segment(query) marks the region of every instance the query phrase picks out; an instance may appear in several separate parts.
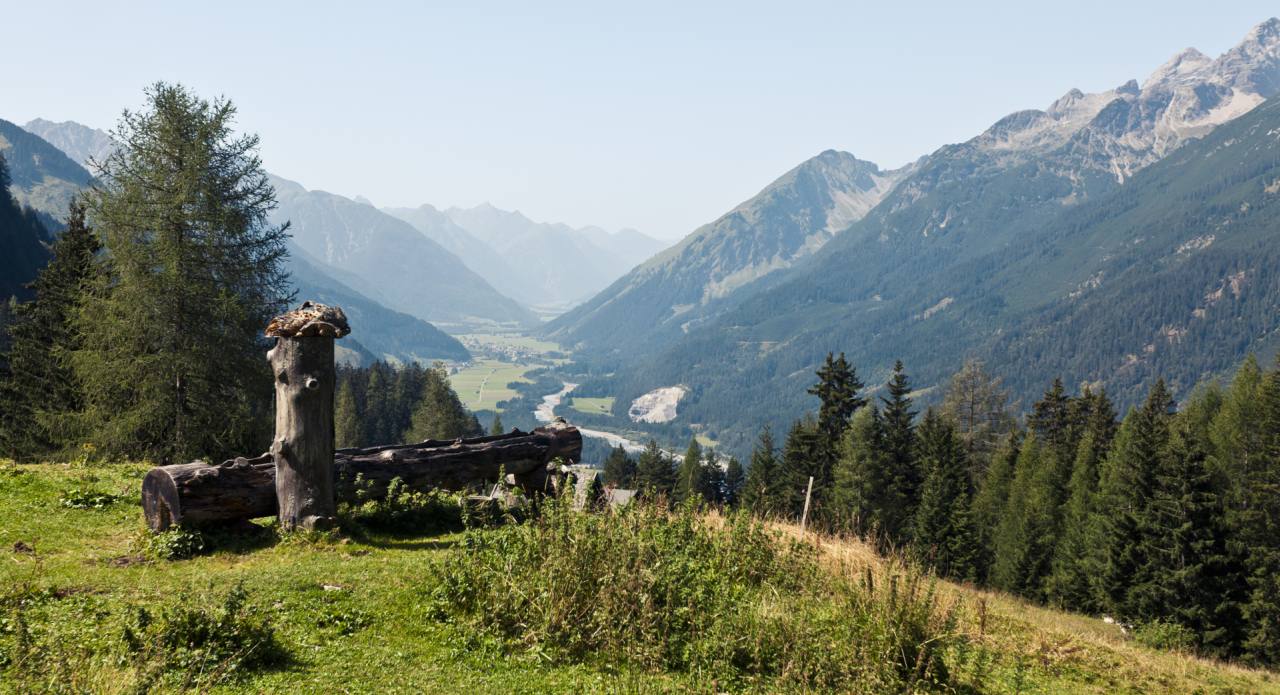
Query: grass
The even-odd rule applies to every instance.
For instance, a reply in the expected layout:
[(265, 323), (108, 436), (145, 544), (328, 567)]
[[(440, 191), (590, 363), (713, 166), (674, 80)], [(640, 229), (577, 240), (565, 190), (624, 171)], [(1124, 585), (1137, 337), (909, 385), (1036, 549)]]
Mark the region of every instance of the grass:
[(615, 397), (575, 397), (570, 399), (569, 407), (580, 412), (587, 414), (609, 415), (612, 411), (612, 408), (615, 401)]
[(465, 405), (472, 410), (489, 410), (501, 412), (497, 405), (501, 401), (511, 399), (518, 394), (507, 386), (513, 382), (528, 382), (524, 375), (534, 367), (487, 359), (478, 361), (450, 377), (451, 385)]
[[(220, 616), (234, 586), (243, 585), (247, 615), (266, 620), (287, 657), (210, 687), (212, 692), (710, 692), (750, 685), (714, 682), (705, 670), (668, 671), (652, 663), (566, 657), (545, 642), (547, 621), (504, 621), (505, 628), (489, 629), (458, 601), (453, 618), (442, 619), (441, 596), (467, 572), (488, 573), (516, 559), (501, 552), (472, 552), (482, 545), (537, 550), (508, 536), (536, 530), (501, 529), (492, 532), (414, 531), (393, 524), (370, 524), (344, 535), (279, 537), (268, 524), (258, 532), (211, 536), (205, 552), (189, 560), (154, 560), (136, 501), (144, 465), (96, 467), (0, 465), (0, 692), (131, 692), (137, 677), (122, 645), (124, 629), (136, 623), (138, 607), (157, 617), (185, 606), (191, 616)], [(1280, 693), (1280, 676), (1146, 648), (1102, 621), (1032, 606), (1005, 596), (940, 582), (938, 605), (954, 608), (956, 621), (945, 657), (960, 692), (1037, 693)], [(812, 555), (833, 591), (872, 570), (878, 578), (891, 571), (864, 545), (855, 540), (811, 537)], [(52, 666), (35, 681), (6, 681), (19, 631), (17, 605), (25, 605), (28, 638), (45, 647)], [(686, 551), (680, 564), (615, 565), (618, 582), (652, 581), (652, 572), (689, 572), (710, 582), (733, 568)], [(546, 615), (548, 585), (534, 585), (519, 583), (524, 599), (493, 590), (482, 597), (509, 612), (503, 616)], [(787, 614), (823, 610), (821, 595), (780, 585), (776, 599)], [(542, 553), (537, 561), (558, 572), (587, 563), (586, 554)], [(607, 548), (599, 542), (583, 546), (604, 557), (628, 542), (620, 530)], [(674, 536), (673, 549), (716, 542), (703, 536)], [(522, 562), (508, 574), (527, 578), (540, 576)], [(583, 593), (584, 602), (623, 593)], [(799, 538), (795, 527), (778, 524), (776, 531)], [(770, 680), (760, 687), (767, 692), (786, 689)], [(680, 653), (696, 660), (706, 653), (693, 649)], [(707, 528), (727, 522), (707, 516)], [(597, 586), (579, 581), (578, 591)]]

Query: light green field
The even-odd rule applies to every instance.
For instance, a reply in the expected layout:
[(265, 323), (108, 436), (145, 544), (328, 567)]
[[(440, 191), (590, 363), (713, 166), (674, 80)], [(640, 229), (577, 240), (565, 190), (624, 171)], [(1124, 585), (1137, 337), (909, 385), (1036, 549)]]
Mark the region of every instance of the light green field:
[(478, 360), (471, 366), (450, 377), (450, 383), (466, 407), (472, 411), (483, 410), (498, 410), (497, 403), (514, 397), (517, 393), (508, 387), (509, 383), (518, 381), (529, 382), (523, 375), (530, 370), (531, 366), (493, 360)]
[(610, 414), (615, 401), (615, 397), (579, 397), (572, 398), (569, 405), (574, 410), (587, 414), (595, 414), (606, 415)]

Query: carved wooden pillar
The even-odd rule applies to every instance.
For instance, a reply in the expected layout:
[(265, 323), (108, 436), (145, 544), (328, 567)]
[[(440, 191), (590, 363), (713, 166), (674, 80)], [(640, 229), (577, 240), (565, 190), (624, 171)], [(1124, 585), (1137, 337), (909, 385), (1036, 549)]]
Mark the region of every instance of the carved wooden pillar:
[(304, 302), (299, 308), (273, 319), (265, 334), (277, 338), (276, 346), (267, 353), (275, 381), (275, 431), (271, 452), (276, 468), (275, 484), (281, 528), (314, 530), (331, 527), (336, 521), (333, 466), (334, 460), (334, 392), (335, 388), (334, 341), (350, 332), (345, 315), (340, 308)]

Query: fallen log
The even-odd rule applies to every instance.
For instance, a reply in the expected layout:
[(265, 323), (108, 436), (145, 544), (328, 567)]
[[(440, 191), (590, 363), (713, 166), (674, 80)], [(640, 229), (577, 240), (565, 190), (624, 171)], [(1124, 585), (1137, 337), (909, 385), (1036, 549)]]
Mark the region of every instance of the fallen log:
[[(540, 490), (547, 483), (546, 465), (556, 458), (575, 463), (581, 455), (582, 441), (579, 430), (560, 421), (527, 433), (516, 430), (508, 434), (448, 441), (428, 440), (422, 443), (336, 450), (334, 458), (334, 475), (337, 498), (353, 502), (358, 478), (370, 499), (382, 498), (392, 480), (399, 477), (409, 488), (424, 491), (436, 488), (460, 492), (485, 481), (496, 481), (503, 472), (528, 491)], [(271, 452), (252, 458), (239, 457), (215, 466), (201, 461), (153, 468), (142, 480), (142, 503), (148, 526), (157, 533), (177, 524), (197, 526), (277, 515), (276, 464)]]

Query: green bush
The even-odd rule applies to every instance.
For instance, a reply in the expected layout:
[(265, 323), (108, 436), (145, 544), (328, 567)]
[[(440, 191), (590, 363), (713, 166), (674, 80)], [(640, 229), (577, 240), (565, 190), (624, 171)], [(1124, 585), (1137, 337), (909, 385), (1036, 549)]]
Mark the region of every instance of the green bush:
[(358, 475), (354, 483), (354, 489), (343, 493), (345, 498), (353, 500), (340, 509), (340, 514), (346, 524), (381, 531), (427, 533), (457, 530), (462, 528), (462, 514), (457, 496), (437, 489), (422, 493), (411, 488), (400, 478), (395, 478), (389, 483), (385, 496), (374, 496), (372, 485)]
[(144, 691), (165, 680), (179, 683), (184, 687), (209, 686), (229, 680), (245, 672), (283, 663), (288, 658), (268, 620), (246, 604), (248, 596), (242, 585), (237, 585), (228, 594), (220, 608), (216, 610), (178, 606), (164, 611), (155, 619), (146, 609), (139, 609), (133, 622), (124, 628), (123, 636), (126, 658), (138, 675), (138, 691)]
[(182, 527), (174, 527), (165, 531), (153, 534), (149, 533), (142, 538), (142, 550), (144, 555), (150, 558), (160, 560), (173, 560), (188, 559), (197, 555), (204, 551), (209, 543), (199, 530)]
[(497, 638), (510, 649), (527, 650), (552, 661), (595, 661), (693, 673), (721, 684), (862, 692), (898, 691), (946, 684), (949, 676), (942, 655), (955, 641), (953, 612), (939, 608), (931, 583), (909, 572), (878, 583), (871, 573), (851, 579), (820, 566), (811, 546), (783, 540), (746, 515), (731, 515), (720, 529), (688, 506), (671, 513), (653, 506), (635, 505), (612, 514), (575, 513), (565, 500), (553, 500), (529, 523), (466, 531), (464, 552), (453, 554), (439, 567), (442, 576), (432, 597), (440, 614), (482, 639)]
[(1183, 651), (1193, 651), (1197, 644), (1195, 632), (1184, 626), (1170, 621), (1156, 620), (1136, 627), (1133, 633), (1134, 640), (1140, 644), (1155, 649)]

